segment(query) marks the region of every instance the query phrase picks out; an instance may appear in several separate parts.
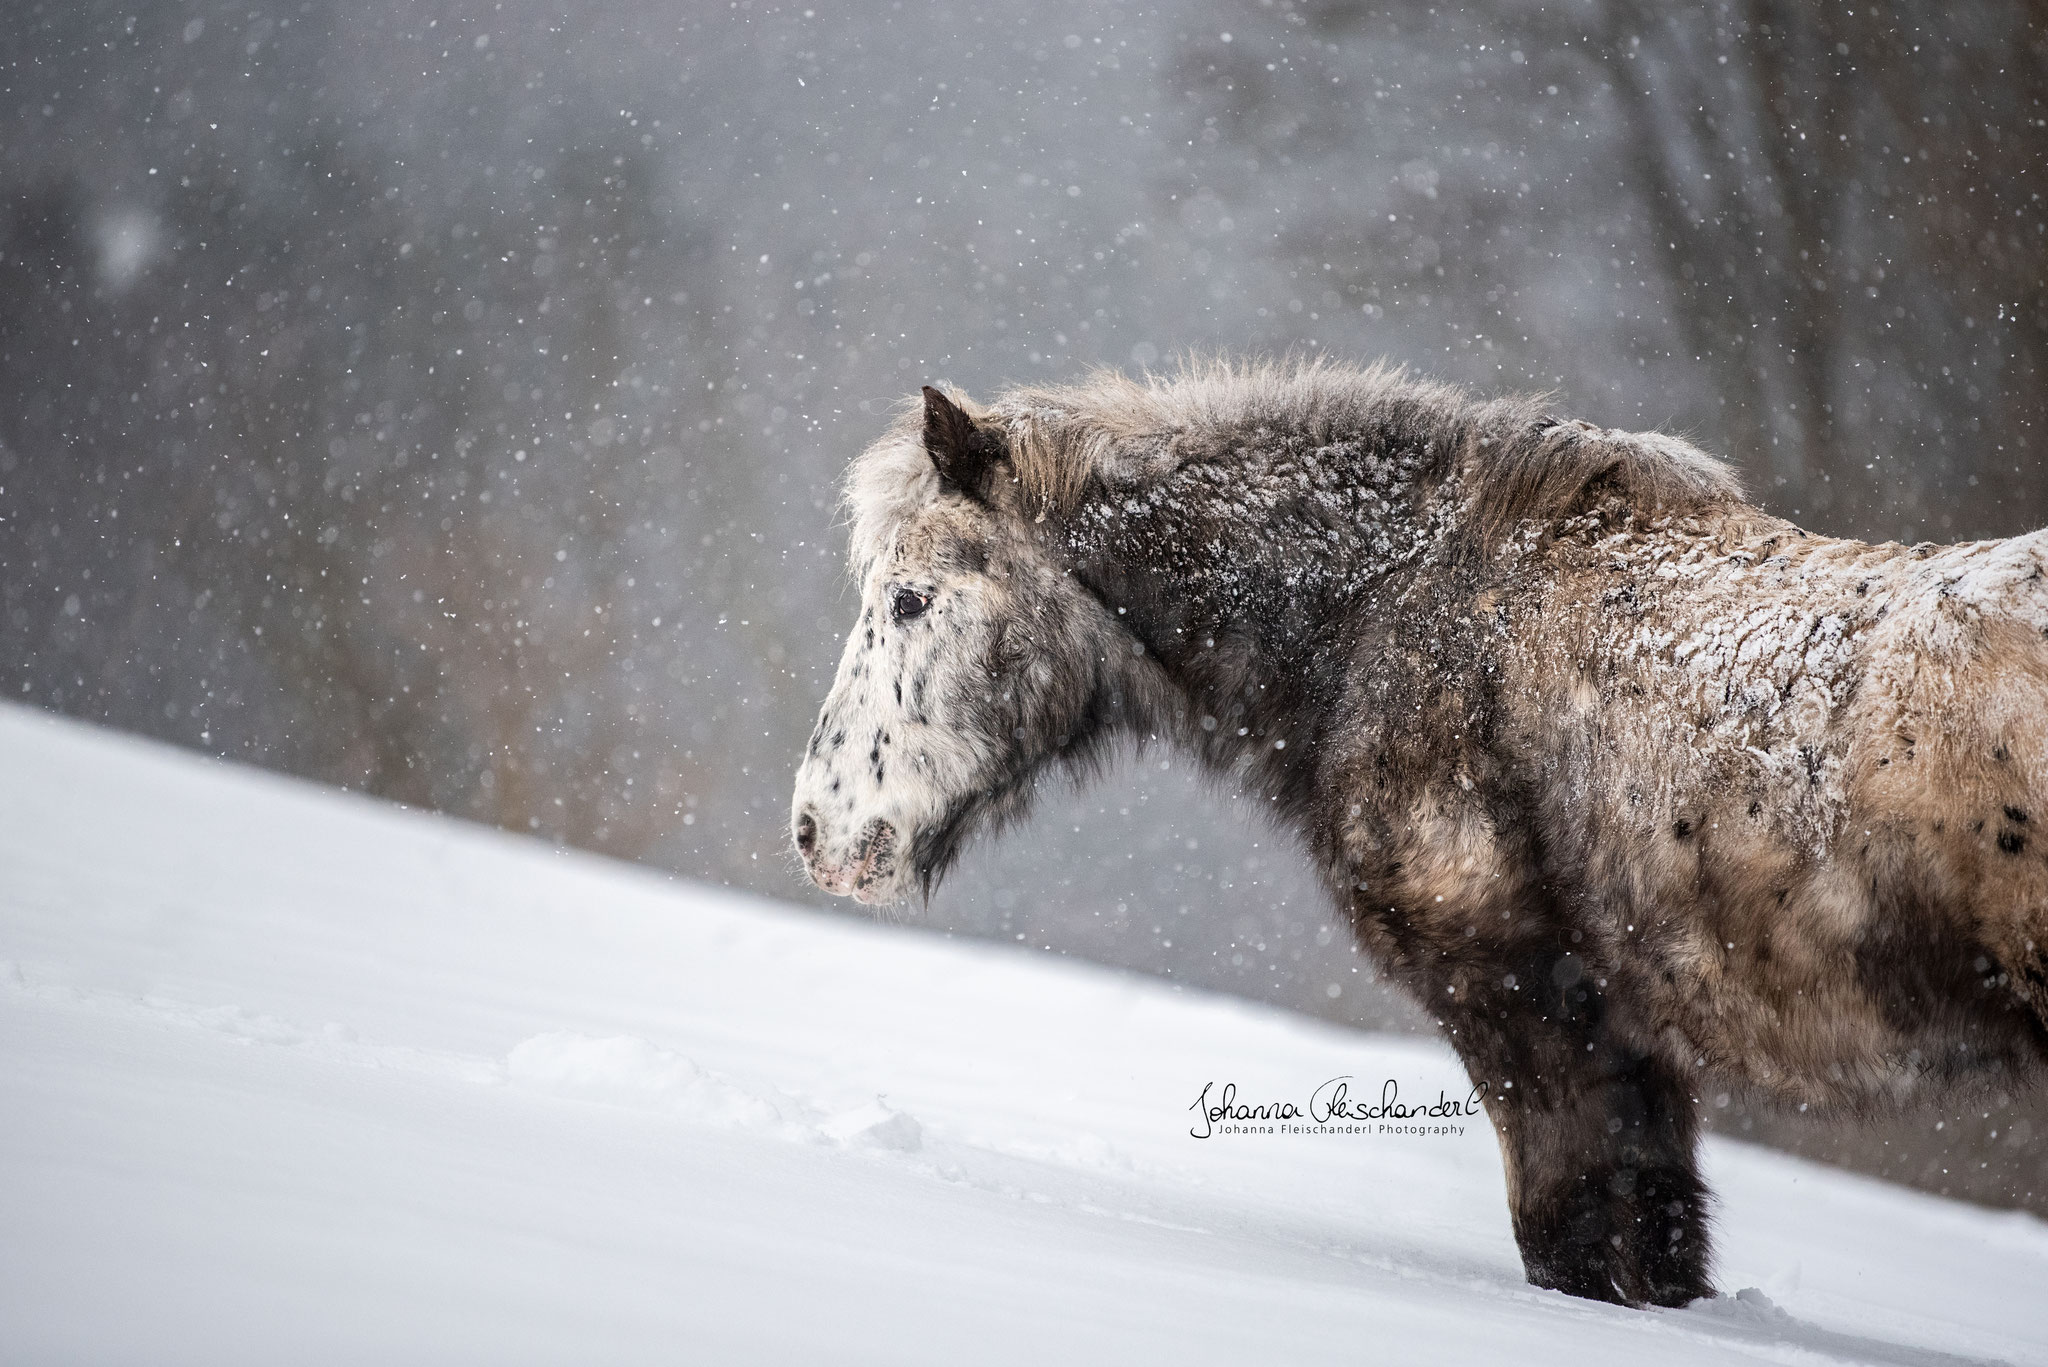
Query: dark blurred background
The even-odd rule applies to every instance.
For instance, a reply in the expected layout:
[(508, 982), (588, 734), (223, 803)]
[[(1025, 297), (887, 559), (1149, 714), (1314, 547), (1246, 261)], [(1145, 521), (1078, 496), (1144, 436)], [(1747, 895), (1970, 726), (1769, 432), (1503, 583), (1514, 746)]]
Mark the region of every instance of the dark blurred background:
[[(290, 0), (11, 3), (0, 17), (0, 697), (722, 883), (823, 906), (784, 854), (788, 779), (852, 610), (833, 510), (837, 475), (903, 394), (941, 377), (985, 395), (1005, 382), (1164, 364), (1183, 349), (1322, 349), (1497, 389), (1538, 387), (1599, 424), (1676, 429), (1733, 458), (1764, 505), (1819, 532), (1912, 542), (2004, 536), (2046, 524), (2048, 19), (2041, 4), (1300, 3), (1236, 0), (659, 4)], [(1100, 960), (1383, 1029), (1418, 1026), (1348, 948), (1292, 849), (1156, 753), (972, 858), (919, 919), (931, 927)], [(2048, 1210), (2048, 1104), (1985, 1097), (1856, 1126), (1779, 1113), (1722, 1093), (1702, 1098), (1716, 1127), (1973, 1200)]]

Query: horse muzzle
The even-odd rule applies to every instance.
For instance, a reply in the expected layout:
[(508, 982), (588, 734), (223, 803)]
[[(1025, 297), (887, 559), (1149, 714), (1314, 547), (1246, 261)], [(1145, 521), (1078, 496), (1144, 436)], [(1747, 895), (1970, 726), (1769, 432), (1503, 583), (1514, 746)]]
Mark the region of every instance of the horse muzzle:
[(878, 905), (894, 899), (899, 841), (895, 826), (879, 818), (868, 821), (847, 848), (834, 850), (835, 844), (812, 808), (806, 807), (796, 817), (792, 836), (812, 882), (832, 896), (850, 896), (865, 905)]

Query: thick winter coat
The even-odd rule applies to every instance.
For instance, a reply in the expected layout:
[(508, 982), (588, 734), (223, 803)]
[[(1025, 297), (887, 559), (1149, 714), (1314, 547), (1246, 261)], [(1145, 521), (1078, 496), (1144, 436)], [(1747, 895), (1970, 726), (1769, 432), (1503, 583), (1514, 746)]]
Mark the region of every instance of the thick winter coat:
[(1747, 504), (1726, 467), (1679, 439), (1555, 420), (1533, 399), (1486, 401), (1388, 372), (1317, 363), (1206, 368), (1139, 382), (1108, 373), (1071, 388), (1014, 390), (986, 409), (933, 390), (853, 466), (848, 496), (862, 612), (796, 781), (794, 840), (817, 883), (879, 904), (931, 886), (970, 835), (1021, 815), (1045, 766), (1088, 761), (1121, 734), (1178, 741), (1296, 831), (1364, 947), (1435, 1016), (1484, 1093), (1505, 1154), (1515, 1232), (1532, 1282), (1599, 1299), (1675, 1305), (1711, 1292), (1695, 1106), (1705, 1075), (1732, 1075), (1791, 1102), (1861, 1109), (1934, 1085), (2017, 1079), (2048, 1059), (2048, 607), (2048, 534), (1954, 546), (1870, 545), (1812, 535)]

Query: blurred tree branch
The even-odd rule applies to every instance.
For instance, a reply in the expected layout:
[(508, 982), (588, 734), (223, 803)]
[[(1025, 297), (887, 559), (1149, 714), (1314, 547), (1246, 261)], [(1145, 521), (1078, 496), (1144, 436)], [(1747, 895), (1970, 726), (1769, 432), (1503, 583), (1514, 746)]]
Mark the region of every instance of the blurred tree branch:
[[(1935, 495), (1961, 505), (1984, 532), (2023, 530), (2046, 512), (2038, 500), (2009, 514), (1948, 484), (1946, 460), (1890, 467), (1883, 481), (1857, 478), (1867, 452), (1899, 447), (1850, 415), (1884, 409), (1867, 401), (1870, 355), (1882, 351), (1951, 379), (1964, 365), (2039, 374), (2048, 315), (2041, 227), (2048, 98), (2048, 29), (2037, 12), (1976, 6), (1966, 17), (1947, 5), (1812, 6), (1787, 0), (1746, 0), (1690, 10), (1612, 0), (1599, 7), (1594, 51), (1624, 113), (1627, 180), (1646, 208), (1679, 302), (1677, 321), (1691, 351), (1713, 370), (1732, 411), (1730, 436), (1804, 509), (1827, 512), (1848, 485), (1851, 517)], [(2045, 417), (2042, 385), (1940, 385), (1923, 380), (1926, 397), (1912, 408), (1951, 429), (2001, 433), (2022, 448)], [(1950, 347), (1944, 367), (1928, 343)]]

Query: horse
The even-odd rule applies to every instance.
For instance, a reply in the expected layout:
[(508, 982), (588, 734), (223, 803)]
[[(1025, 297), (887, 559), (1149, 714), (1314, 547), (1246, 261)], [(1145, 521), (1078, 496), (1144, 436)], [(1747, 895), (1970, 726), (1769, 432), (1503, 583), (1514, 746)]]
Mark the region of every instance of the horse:
[(1708, 1200), (1696, 1161), (1702, 1080), (1731, 1077), (1779, 1100), (1855, 1114), (1956, 1086), (2024, 1084), (2048, 1055), (2048, 533), (1955, 545), (1868, 544), (1811, 534), (1750, 504), (1727, 465), (1676, 436), (1559, 420), (1539, 397), (1483, 398), (1395, 370), (1319, 360), (1189, 365), (1177, 373), (1012, 389), (987, 406), (929, 386), (850, 467), (845, 500), (860, 613), (794, 780), (792, 840), (816, 886), (878, 907), (933, 888), (969, 838), (1020, 819), (1049, 768), (1088, 772), (1122, 736), (1177, 743), (1297, 836), (1363, 950), (1427, 1010), (1478, 1086), (1503, 1153), (1513, 1231), (1529, 1283), (1604, 1302), (1675, 1307), (1711, 1294)]

